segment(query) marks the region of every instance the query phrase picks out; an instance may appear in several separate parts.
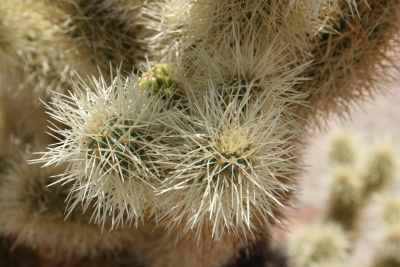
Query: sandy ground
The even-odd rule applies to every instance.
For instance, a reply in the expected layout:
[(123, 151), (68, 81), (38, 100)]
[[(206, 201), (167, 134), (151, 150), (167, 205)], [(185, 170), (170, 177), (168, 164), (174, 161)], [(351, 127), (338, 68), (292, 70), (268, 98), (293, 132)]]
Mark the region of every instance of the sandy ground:
[[(360, 141), (366, 145), (372, 144), (374, 140), (381, 138), (390, 138), (392, 141), (397, 152), (400, 153), (400, 85), (393, 85), (390, 92), (386, 96), (382, 95), (377, 96), (374, 101), (367, 103), (361, 108), (356, 108), (352, 115), (352, 119), (345, 122), (340, 122), (336, 119), (332, 119), (329, 124), (330, 130), (343, 129), (343, 128), (351, 130), (359, 136)], [(327, 163), (325, 133), (315, 132), (314, 136), (310, 141), (307, 147), (304, 162), (308, 165), (307, 172), (301, 177), (300, 186), (302, 189), (299, 193), (299, 197), (300, 203), (297, 211), (293, 212), (293, 217), (292, 222), (295, 224), (307, 222), (317, 221), (323, 212), (327, 197), (327, 183), (329, 176), (329, 167)], [(376, 246), (377, 234), (377, 219), (376, 210), (377, 206), (374, 202), (375, 197), (365, 209), (360, 220), (360, 224), (358, 236), (356, 244), (351, 256), (348, 260), (346, 266), (367, 266), (373, 256)], [(396, 183), (392, 185), (386, 190), (400, 195), (400, 172), (396, 172)]]

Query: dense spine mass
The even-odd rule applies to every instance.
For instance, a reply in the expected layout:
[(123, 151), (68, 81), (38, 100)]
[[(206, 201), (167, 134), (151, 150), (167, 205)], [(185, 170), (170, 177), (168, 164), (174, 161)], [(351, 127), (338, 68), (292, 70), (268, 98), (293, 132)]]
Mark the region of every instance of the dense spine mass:
[[(373, 91), (394, 61), (386, 55), (397, 43), (399, 1), (376, 1), (369, 3), (363, 0), (332, 1), (318, 0), (147, 0), (60, 0), (1, 0), (0, 5), (0, 143), (0, 233), (35, 248), (49, 246), (75, 223), (91, 222), (90, 226), (80, 226), (88, 241), (82, 241), (78, 233), (71, 234), (72, 249), (60, 241), (54, 257), (81, 258), (132, 247), (140, 261), (151, 266), (219, 266), (236, 261), (238, 250), (247, 251), (270, 236), (275, 226), (281, 226), (297, 189), (296, 176), (304, 170), (300, 149), (310, 129), (321, 126), (331, 113), (347, 114), (353, 101), (362, 100)], [(381, 146), (372, 156), (361, 180), (355, 178), (349, 166), (338, 168), (331, 186), (332, 196), (327, 217), (350, 230), (360, 198), (381, 187), (393, 178), (394, 162), (390, 149)], [(351, 140), (341, 136), (330, 156), (337, 164), (355, 162), (355, 153), (343, 155), (352, 149)], [(327, 246), (335, 259), (342, 259), (347, 242), (338, 233)], [(41, 224), (55, 211), (54, 230), (65, 216), (65, 229), (40, 239), (46, 224)], [(34, 159), (16, 151), (30, 149), (47, 150)], [(329, 236), (340, 231), (331, 226), (319, 230)], [(353, 216), (346, 223), (337, 213), (338, 209)], [(93, 234), (93, 229), (105, 232), (112, 230), (106, 237)], [(42, 163), (43, 170), (24, 162), (29, 158), (29, 163)], [(31, 234), (21, 230), (25, 225), (32, 229)], [(24, 220), (26, 224), (14, 224), (12, 220)], [(52, 186), (46, 179), (55, 175)], [(177, 256), (182, 249), (186, 253), (182, 258)], [(319, 245), (317, 236), (311, 243)], [(130, 243), (136, 237), (138, 244)]]

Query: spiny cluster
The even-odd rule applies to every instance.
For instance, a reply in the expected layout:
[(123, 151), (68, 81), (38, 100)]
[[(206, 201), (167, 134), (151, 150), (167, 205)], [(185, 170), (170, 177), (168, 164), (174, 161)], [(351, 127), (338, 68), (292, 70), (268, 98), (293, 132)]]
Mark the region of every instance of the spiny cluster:
[[(338, 115), (342, 118), (349, 114), (352, 103), (360, 103), (369, 98), (375, 91), (382, 90), (382, 84), (396, 79), (395, 72), (398, 68), (397, 63), (393, 59), (398, 52), (397, 50), (399, 39), (398, 33), (400, 28), (399, 4), (398, 0), (382, 1), (370, 1), (359, 0), (351, 1), (353, 5), (340, 4), (340, 13), (336, 9), (330, 13), (331, 18), (328, 24), (333, 30), (321, 34), (318, 41), (314, 42), (314, 48), (312, 52), (314, 59), (309, 68), (304, 71), (303, 75), (312, 78), (304, 84), (297, 86), (298, 90), (309, 94), (306, 99), (310, 106), (300, 106), (297, 112), (301, 116), (306, 118), (305, 124), (312, 126), (316, 125), (325, 126), (325, 118), (331, 114)], [(391, 55), (387, 56), (390, 50)]]
[[(101, 132), (101, 136), (96, 139), (88, 138), (88, 157), (104, 158), (108, 161), (100, 161), (101, 168), (105, 171), (112, 169), (114, 165), (121, 166), (121, 170), (117, 170), (122, 173), (122, 178), (128, 175), (127, 171), (136, 169), (134, 164), (132, 164), (135, 158), (139, 158), (144, 162), (147, 160), (146, 151), (143, 147), (143, 143), (151, 142), (152, 140), (151, 136), (143, 136), (143, 133), (133, 127), (133, 123), (127, 120), (125, 121), (118, 121), (118, 118), (113, 118), (105, 128)], [(128, 151), (133, 153), (130, 157), (125, 151)], [(145, 140), (141, 139), (145, 138)]]
[[(66, 97), (59, 95), (53, 100), (52, 116), (72, 129), (68, 130), (54, 129), (67, 141), (61, 140), (59, 146), (50, 150), (43, 158), (49, 164), (62, 161), (65, 154), (71, 164), (61, 181), (74, 181), (71, 209), (81, 201), (96, 201), (96, 220), (102, 222), (110, 214), (117, 223), (132, 220), (138, 221), (153, 216), (169, 228), (184, 226), (184, 233), (194, 229), (198, 237), (203, 229), (211, 229), (211, 234), (218, 239), (226, 233), (233, 232), (236, 236), (252, 234), (252, 229), (278, 222), (284, 205), (290, 200), (290, 193), (294, 188), (291, 179), (301, 168), (294, 153), (293, 143), (300, 133), (294, 112), (306, 95), (292, 88), (304, 79), (297, 77), (307, 66), (306, 61), (310, 59), (311, 39), (327, 23), (317, 16), (300, 12), (306, 4), (297, 2), (287, 5), (270, 1), (223, 1), (214, 3), (198, 2), (176, 10), (179, 12), (189, 7), (191, 12), (180, 14), (180, 23), (178, 18), (162, 33), (173, 42), (167, 48), (152, 52), (172, 63), (175, 68), (173, 75), (168, 65), (157, 64), (149, 71), (122, 82), (119, 73), (109, 88), (103, 80), (96, 81), (92, 93), (85, 84), (78, 96)], [(349, 7), (352, 13), (355, 2), (351, 1)], [(326, 7), (334, 9), (340, 5), (333, 4)], [(78, 110), (69, 104), (77, 102)], [(76, 160), (76, 151), (83, 156)], [(306, 3), (314, 8), (318, 4)], [(151, 44), (152, 49), (157, 49), (157, 45)], [(171, 106), (168, 99), (175, 100)], [(150, 6), (156, 9), (162, 6)]]
[[(125, 244), (133, 244), (134, 234), (126, 229), (118, 229), (111, 235), (101, 234), (101, 227), (89, 222), (93, 210), (90, 206), (85, 214), (81, 205), (76, 206), (66, 219), (65, 212), (68, 204), (65, 200), (70, 191), (71, 182), (63, 185), (59, 183), (51, 185), (57, 179), (51, 178), (65, 171), (65, 163), (55, 167), (51, 166), (43, 168), (38, 165), (26, 165), (26, 159), (32, 158), (30, 148), (26, 148), (26, 153), (20, 152), (21, 159), (7, 159), (8, 169), (2, 173), (0, 181), (1, 186), (0, 191), (0, 231), (3, 236), (12, 237), (16, 245), (25, 245), (39, 249), (46, 247), (48, 257), (61, 258), (72, 264), (75, 261), (85, 257), (91, 258), (110, 251), (121, 251)], [(110, 227), (110, 222), (106, 222), (106, 228)]]
[[(274, 223), (279, 223), (279, 218), (294, 189), (291, 176), (302, 169), (297, 161), (292, 140), (299, 134), (294, 121), (282, 121), (281, 114), (284, 106), (265, 106), (266, 101), (273, 101), (274, 94), (263, 92), (255, 95), (251, 86), (246, 91), (242, 88), (233, 94), (224, 92), (220, 95), (212, 83), (201, 99), (193, 93), (173, 105), (164, 97), (159, 97), (159, 92), (155, 95), (143, 88), (154, 88), (154, 82), (161, 88), (174, 79), (167, 76), (169, 69), (166, 65), (157, 65), (153, 68), (154, 76), (146, 79), (132, 76), (123, 81), (120, 73), (114, 80), (111, 86), (107, 87), (102, 79), (94, 81), (95, 88), (91, 91), (87, 85), (81, 84), (70, 97), (56, 93), (52, 103), (56, 108), (49, 107), (53, 118), (67, 125), (69, 129), (57, 128), (53, 129), (62, 139), (39, 160), (47, 165), (62, 162), (70, 162), (69, 167), (60, 180), (73, 183), (69, 198), (71, 202), (69, 212), (82, 201), (86, 208), (94, 203), (95, 222), (103, 223), (109, 215), (113, 218), (114, 226), (132, 220), (136, 223), (152, 216), (161, 219), (159, 223), (169, 228), (184, 227), (184, 232), (193, 231), (199, 237), (204, 230), (218, 240), (228, 233), (251, 236), (255, 224), (269, 227)], [(160, 86), (158, 80), (164, 82)]]
[(83, 55), (87, 55), (92, 61), (96, 65), (103, 71), (108, 70), (110, 65), (115, 66), (120, 66), (122, 71), (126, 72), (130, 72), (144, 62), (147, 50), (146, 45), (142, 40), (153, 33), (150, 29), (145, 29), (141, 22), (142, 21), (140, 8), (144, 3), (140, 1), (131, 1), (125, 0), (121, 1), (83, 0), (69, 0), (65, 1), (54, 1), (48, 11), (49, 19), (53, 20), (55, 24), (59, 25), (65, 34), (70, 37), (70, 42), (76, 50), (80, 51)]
[[(392, 46), (398, 26), (398, 0), (371, 2), (371, 11), (364, 0), (331, 1), (319, 0), (221, 0), (155, 1), (109, 0), (69, 0), (61, 1), (43, 0), (36, 10), (28, 7), (27, 17), (38, 18), (37, 23), (16, 23), (30, 26), (19, 33), (10, 16), (2, 17), (0, 38), (6, 38), (4, 45), (0, 42), (0, 56), (12, 70), (1, 67), (1, 77), (5, 84), (1, 89), (1, 112), (7, 120), (5, 124), (14, 128), (6, 133), (8, 140), (27, 129), (31, 138), (38, 138), (43, 131), (44, 122), (29, 128), (27, 123), (36, 124), (32, 116), (45, 121), (37, 96), (41, 96), (54, 120), (52, 137), (58, 140), (38, 161), (46, 165), (68, 163), (67, 169), (59, 178), (57, 182), (70, 184), (68, 216), (80, 208), (92, 212), (92, 220), (104, 226), (111, 217), (111, 228), (130, 222), (139, 228), (140, 222), (168, 229), (177, 236), (193, 233), (211, 247), (207, 241), (235, 240), (237, 236), (252, 241), (279, 222), (295, 188), (294, 176), (303, 168), (296, 154), (297, 146), (303, 138), (299, 121), (307, 126), (306, 119), (317, 126), (319, 113), (326, 115), (337, 108), (346, 112), (352, 99), (363, 99), (368, 86), (377, 82), (369, 70), (387, 69), (384, 63), (378, 64), (385, 56), (384, 52)], [(105, 74), (110, 66), (120, 66), (120, 71), (110, 72), (111, 81), (102, 77), (90, 79), (85, 76), (97, 75), (96, 66)], [(77, 82), (71, 69), (76, 69), (86, 82)], [(340, 176), (342, 183), (334, 189), (350, 185), (345, 174)], [(22, 11), (33, 2), (21, 0)], [(48, 99), (48, 86), (54, 91), (52, 102)], [(13, 112), (29, 105), (29, 112)], [(354, 202), (346, 190), (346, 201)], [(144, 60), (154, 67), (145, 69)], [(122, 77), (134, 69), (135, 74)], [(163, 260), (166, 265), (175, 261)], [(168, 246), (171, 237), (166, 236)]]
[[(228, 181), (233, 181), (237, 182), (240, 174), (243, 172), (241, 168), (247, 168), (252, 163), (245, 160), (244, 154), (250, 150), (249, 146), (242, 148), (229, 150), (229, 144), (225, 144), (224, 139), (228, 140), (233, 143), (234, 142), (241, 138), (247, 138), (243, 135), (244, 134), (234, 130), (230, 133), (228, 133), (226, 137), (222, 136), (216, 139), (214, 142), (210, 140), (205, 142), (205, 149), (212, 155), (214, 151), (218, 151), (219, 155), (217, 156), (211, 157), (206, 161), (199, 162), (199, 166), (204, 165), (208, 165), (210, 169), (210, 173), (215, 173), (215, 175), (211, 175), (211, 179), (214, 179), (222, 182), (226, 180)], [(210, 177), (205, 177), (203, 178), (210, 179)]]
[[(272, 81), (282, 74), (291, 76), (290, 71), (296, 72), (300, 68), (304, 68), (310, 56), (304, 52), (310, 50), (308, 38), (313, 35), (313, 26), (316, 22), (302, 12), (296, 12), (298, 4), (287, 5), (286, 3), (274, 1), (193, 1), (189, 7), (191, 12), (176, 15), (181, 19), (172, 21), (166, 31), (168, 37), (177, 36), (169, 43), (168, 50), (162, 56), (163, 60), (176, 64), (177, 72), (187, 79), (192, 80), (191, 85), (200, 88), (209, 77), (217, 79), (221, 82), (238, 76), (248, 84), (255, 80), (261, 80), (264, 84), (267, 77)], [(277, 67), (262, 66), (267, 63)], [(159, 9), (159, 13), (163, 14), (165, 9)]]
[(279, 218), (294, 189), (290, 176), (301, 170), (301, 166), (297, 161), (291, 141), (297, 136), (299, 130), (291, 128), (296, 122), (282, 122), (280, 116), (283, 107), (275, 107), (263, 111), (264, 103), (270, 98), (266, 92), (252, 99), (251, 86), (245, 95), (236, 94), (229, 103), (225, 103), (226, 95), (221, 95), (214, 90), (209, 90), (200, 102), (189, 99), (188, 110), (184, 112), (179, 110), (169, 112), (166, 124), (174, 134), (170, 143), (174, 144), (169, 150), (168, 162), (164, 163), (168, 174), (165, 179), (166, 189), (162, 190), (162, 194), (173, 203), (172, 208), (166, 215), (168, 227), (184, 223), (184, 232), (192, 230), (210, 229), (213, 235), (218, 239), (225, 234), (232, 233), (239, 236), (245, 233), (249, 237), (255, 224), (269, 227), (274, 223), (279, 223)]
[[(48, 117), (40, 100), (47, 101), (51, 90), (64, 92), (71, 87), (72, 68), (78, 66), (71, 63), (74, 54), (66, 50), (65, 45), (54, 42), (52, 37), (56, 34), (57, 30), (43, 15), (35, 10), (43, 8), (42, 3), (38, 3), (35, 7), (24, 2), (17, 3), (3, 0), (0, 4), (0, 9), (6, 9), (1, 19), (3, 27), (2, 34), (4, 38), (0, 43), (0, 49), (2, 56), (2, 65), (0, 75), (2, 82), (0, 90), (0, 105), (7, 114), (4, 119), (5, 132), (31, 142), (35, 138), (39, 138), (37, 132), (45, 131)], [(21, 111), (21, 106), (25, 107), (29, 112)], [(24, 30), (16, 25), (24, 24)]]
[(162, 105), (159, 98), (151, 96), (147, 93), (140, 93), (137, 89), (138, 78), (133, 76), (123, 81), (119, 73), (110, 86), (106, 85), (103, 79), (93, 81), (95, 88), (91, 88), (85, 84), (81, 84), (70, 97), (55, 93), (53, 100), (54, 108), (48, 106), (54, 119), (68, 126), (68, 129), (54, 127), (54, 131), (60, 136), (60, 143), (56, 145), (47, 152), (42, 161), (47, 161), (46, 165), (59, 162), (67, 162), (71, 164), (61, 180), (73, 182), (70, 198), (75, 200), (71, 203), (70, 211), (81, 201), (88, 205), (94, 201), (96, 210), (100, 215), (95, 216), (98, 223), (103, 223), (109, 211), (115, 219), (116, 224), (132, 219), (136, 221), (142, 220), (148, 205), (154, 197), (152, 190), (152, 182), (157, 182), (157, 170), (153, 159), (149, 155), (154, 154), (152, 150), (162, 137), (164, 131), (157, 125), (163, 120)]

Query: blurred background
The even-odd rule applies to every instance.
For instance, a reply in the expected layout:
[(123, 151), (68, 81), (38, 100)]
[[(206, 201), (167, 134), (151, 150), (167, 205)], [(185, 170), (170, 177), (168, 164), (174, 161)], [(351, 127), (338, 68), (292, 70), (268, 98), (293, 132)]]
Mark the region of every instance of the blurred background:
[[(325, 211), (328, 198), (328, 189), (331, 172), (329, 166), (327, 152), (327, 140), (330, 134), (344, 129), (353, 133), (363, 147), (372, 145), (376, 140), (390, 140), (397, 155), (400, 155), (400, 84), (392, 84), (390, 88), (385, 95), (379, 94), (375, 98), (354, 109), (352, 115), (344, 121), (338, 118), (332, 118), (328, 124), (329, 128), (325, 131), (315, 131), (305, 147), (304, 163), (308, 165), (307, 170), (299, 179), (298, 206), (290, 210), (287, 228), (293, 231), (299, 226), (320, 221)], [(379, 243), (376, 239), (379, 239), (378, 228), (378, 217), (379, 209), (378, 205), (381, 195), (378, 193), (373, 195), (364, 208), (359, 219), (355, 235), (355, 243), (351, 252), (351, 256), (346, 262), (346, 266), (369, 266)], [(397, 158), (397, 170), (395, 176), (395, 183), (391, 183), (383, 189), (383, 193), (392, 193), (400, 197), (400, 158)], [(290, 233), (283, 232), (277, 236), (286, 238)]]

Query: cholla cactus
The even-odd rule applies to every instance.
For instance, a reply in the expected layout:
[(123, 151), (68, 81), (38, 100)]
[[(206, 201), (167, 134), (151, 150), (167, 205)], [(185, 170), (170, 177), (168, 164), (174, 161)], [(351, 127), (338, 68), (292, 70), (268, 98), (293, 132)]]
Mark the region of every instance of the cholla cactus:
[(382, 220), (381, 224), (388, 225), (394, 225), (399, 222), (400, 222), (400, 201), (398, 197), (394, 195), (390, 195), (384, 197), (381, 202), (382, 206), (381, 214)]
[[(328, 156), (332, 174), (328, 192), (328, 200), (325, 213), (322, 219), (323, 226), (319, 222), (313, 225), (302, 227), (292, 232), (288, 239), (288, 246), (289, 266), (293, 267), (300, 266), (345, 266), (344, 258), (330, 257), (328, 253), (324, 251), (324, 242), (331, 244), (331, 238), (321, 228), (325, 227), (328, 229), (333, 224), (346, 234), (347, 247), (343, 247), (343, 255), (349, 255), (354, 249), (355, 241), (360, 235), (360, 218), (364, 208), (373, 194), (378, 195), (384, 186), (392, 183), (395, 175), (397, 159), (393, 142), (377, 142), (368, 150), (359, 145), (357, 151), (369, 151), (368, 155), (361, 157), (360, 153), (355, 154), (355, 151), (351, 145), (355, 143), (348, 140), (356, 140), (355, 136), (344, 131), (339, 134), (330, 134)], [(379, 224), (376, 232), (380, 235), (380, 239), (377, 243), (375, 258), (370, 266), (399, 266), (399, 241), (400, 203), (398, 196), (374, 197), (380, 201), (381, 207), (378, 213), (374, 214)], [(354, 160), (359, 158), (373, 159), (359, 162)], [(371, 187), (371, 176), (377, 178)]]
[(381, 224), (380, 239), (380, 244), (376, 252), (374, 261), (372, 266), (375, 267), (379, 266), (386, 267), (391, 267), (400, 266), (400, 231), (399, 227), (400, 219), (399, 214), (400, 200), (398, 196), (387, 196), (383, 198), (382, 204), (381, 217), (382, 219), (378, 222)]
[(282, 217), (284, 207), (290, 199), (291, 193), (294, 189), (291, 177), (302, 169), (294, 153), (294, 147), (291, 142), (298, 135), (292, 121), (281, 121), (280, 114), (283, 110), (283, 106), (264, 110), (265, 104), (271, 96), (260, 94), (255, 100), (251, 93), (252, 88), (248, 87), (243, 95), (238, 92), (234, 95), (217, 93), (212, 86), (205, 94), (202, 101), (189, 98), (187, 103), (188, 109), (182, 111), (178, 109), (167, 113), (169, 119), (164, 123), (170, 127), (171, 141), (164, 137), (164, 141), (173, 145), (169, 148), (165, 148), (164, 153), (167, 162), (157, 162), (168, 173), (164, 181), (166, 188), (161, 191), (160, 198), (165, 198), (164, 203), (170, 202), (167, 209), (168, 227), (183, 225), (183, 232), (193, 229), (196, 233), (202, 230), (211, 231), (211, 235), (217, 240), (228, 234), (250, 237), (254, 235), (254, 229), (261, 229), (261, 225), (268, 229)]
[(288, 249), (289, 259), (292, 267), (327, 266), (334, 266), (334, 264), (340, 264), (336, 266), (343, 266), (343, 262), (348, 253), (347, 250), (349, 247), (350, 243), (347, 236), (340, 228), (340, 226), (333, 224), (328, 224), (324, 225), (314, 225), (297, 229), (291, 236)]
[(340, 132), (335, 132), (329, 135), (329, 139), (327, 144), (328, 148), (328, 156), (330, 164), (334, 165), (338, 164), (339, 165), (354, 165), (357, 160), (357, 139), (354, 134), (348, 131), (338, 131)]
[(47, 18), (60, 27), (60, 29), (65, 35), (65, 42), (69, 42), (78, 53), (82, 56), (86, 56), (104, 72), (109, 69), (110, 64), (113, 66), (120, 66), (123, 72), (130, 72), (146, 61), (145, 58), (148, 49), (144, 40), (154, 33), (148, 29), (145, 29), (143, 15), (141, 9), (145, 1), (134, 0), (112, 1), (94, 0), (63, 0), (61, 1), (48, 1)]
[(384, 267), (389, 266), (400, 266), (400, 258), (399, 254), (400, 250), (400, 230), (398, 226), (399, 225), (393, 226), (392, 226), (385, 230), (384, 239), (381, 246), (381, 252), (380, 250), (381, 256), (382, 258), (380, 263), (379, 263), (374, 266), (380, 266)]
[(52, 103), (56, 108), (48, 106), (54, 119), (68, 126), (67, 130), (59, 127), (54, 129), (57, 135), (61, 136), (59, 144), (52, 148), (39, 161), (46, 162), (46, 166), (54, 163), (69, 162), (70, 164), (60, 181), (73, 182), (70, 196), (71, 204), (70, 211), (83, 200), (87, 208), (95, 201), (95, 221), (103, 224), (108, 213), (112, 215), (114, 225), (133, 220), (135, 225), (144, 218), (146, 213), (157, 205), (155, 201), (156, 188), (161, 170), (157, 166), (158, 159), (151, 156), (157, 154), (166, 130), (159, 126), (165, 119), (163, 112), (163, 100), (157, 96), (152, 96), (147, 92), (141, 93), (138, 89), (139, 77), (132, 76), (124, 80), (119, 73), (108, 87), (103, 77), (93, 81), (94, 89), (83, 83), (69, 96), (55, 94)]
[(396, 163), (397, 155), (392, 143), (387, 141), (385, 142), (381, 141), (375, 143), (371, 149), (368, 157), (366, 161), (365, 173), (363, 175), (364, 190), (364, 194), (370, 194), (370, 192), (379, 190), (385, 185), (392, 181), (393, 181), (395, 172), (398, 167)]
[[(302, 171), (304, 165), (299, 156), (300, 145), (306, 136), (305, 126), (318, 126), (335, 109), (340, 114), (346, 113), (352, 101), (364, 98), (377, 83), (376, 74), (397, 36), (399, 3), (395, 1), (376, 1), (369, 7), (367, 1), (281, 0), (223, 0), (147, 1), (125, 0), (86, 0), (40, 1), (18, 0), (16, 4), (3, 0), (1, 6), (0, 57), (11, 69), (0, 68), (4, 84), (1, 88), (2, 139), (6, 148), (0, 157), (7, 158), (13, 150), (9, 140), (17, 140), (22, 145), (39, 143), (40, 147), (56, 142), (34, 162), (44, 163), (46, 170), (51, 165), (68, 165), (58, 173), (55, 188), (67, 188), (67, 219), (81, 209), (103, 228), (112, 228), (111, 234), (130, 227), (137, 228), (135, 237), (141, 245), (131, 245), (143, 262), (155, 266), (173, 266), (181, 263), (188, 266), (219, 266), (235, 260), (238, 249), (247, 249), (270, 234), (274, 225), (280, 225), (296, 187), (295, 175)], [(41, 138), (50, 115), (52, 137)], [(347, 192), (346, 204), (355, 201), (344, 187), (337, 192)], [(343, 185), (358, 187), (347, 179), (342, 179)], [(179, 247), (187, 253), (180, 263)], [(6, 174), (16, 169), (6, 165)], [(372, 185), (380, 185), (372, 175)], [(150, 243), (144, 242), (145, 236), (151, 236)], [(4, 224), (0, 213), (0, 231)], [(157, 253), (162, 258), (156, 260), (153, 253)], [(385, 171), (393, 168), (388, 162)], [(33, 123), (32, 115), (40, 121)], [(222, 253), (212, 254), (214, 248)], [(150, 247), (152, 252), (143, 252)]]
[[(333, 167), (333, 172), (331, 184), (329, 191), (329, 200), (325, 217), (326, 221), (333, 221), (342, 225), (345, 230), (353, 231), (360, 212), (362, 208), (373, 193), (379, 192), (383, 187), (393, 181), (396, 168), (397, 156), (394, 150), (394, 143), (387, 141), (376, 142), (370, 149), (364, 149), (359, 143), (357, 153), (354, 146), (357, 142), (354, 135), (346, 131), (340, 133), (331, 135), (329, 145), (328, 157)], [(360, 161), (360, 151), (367, 151), (364, 161)]]
[[(0, 232), (4, 235), (14, 239), (15, 244), (28, 246), (40, 250), (47, 250), (50, 257), (70, 263), (78, 261), (83, 258), (94, 258), (105, 253), (110, 255), (119, 251), (126, 250), (126, 246), (131, 246), (135, 240), (135, 233), (126, 229), (120, 229), (113, 234), (101, 233), (101, 227), (90, 223), (90, 212), (83, 213), (82, 205), (78, 205), (65, 219), (65, 211), (67, 207), (65, 200), (71, 188), (71, 183), (64, 185), (59, 184), (48, 186), (55, 181), (49, 178), (66, 170), (64, 165), (41, 168), (37, 165), (27, 165), (26, 160), (30, 158), (29, 154), (8, 162), (9, 166), (0, 181), (0, 223)], [(108, 221), (107, 228), (111, 227)]]
[(178, 81), (171, 77), (171, 70), (169, 66), (165, 64), (157, 64), (153, 67), (152, 67), (150, 72), (146, 72), (142, 73), (140, 81), (137, 88), (141, 91), (150, 91), (152, 95), (157, 95), (165, 100), (178, 100), (183, 97), (184, 91), (182, 87)]
[(300, 106), (297, 112), (307, 119), (303, 122), (308, 126), (313, 127), (317, 125), (324, 127), (326, 122), (325, 118), (331, 114), (335, 114), (342, 118), (349, 114), (352, 102), (359, 103), (368, 98), (373, 93), (382, 89), (382, 81), (387, 82), (396, 78), (395, 74), (397, 67), (396, 62), (386, 55), (390, 51), (397, 51), (399, 24), (399, 4), (397, 0), (381, 1), (374, 1), (354, 0), (351, 5), (338, 1), (340, 8), (332, 11), (328, 19), (328, 23), (333, 29), (329, 32), (322, 33), (319, 41), (315, 42), (313, 53), (314, 60), (304, 74), (314, 78), (302, 85), (298, 86), (300, 91), (309, 93), (307, 99), (310, 105)]
[(344, 230), (352, 230), (360, 211), (359, 208), (363, 195), (363, 189), (361, 180), (356, 170), (349, 167), (342, 167), (344, 166), (335, 168), (329, 191), (329, 200), (327, 206), (326, 219), (329, 221), (333, 221), (341, 225)]
[(293, 152), (294, 147), (290, 142), (297, 134), (292, 121), (281, 121), (279, 116), (283, 107), (264, 109), (269, 96), (261, 95), (253, 100), (248, 90), (244, 95), (220, 95), (214, 90), (208, 90), (203, 101), (198, 102), (191, 96), (181, 105), (176, 105), (171, 111), (166, 98), (174, 98), (170, 90), (163, 93), (164, 97), (152, 96), (140, 87), (158, 90), (152, 79), (131, 77), (123, 82), (119, 74), (108, 88), (103, 80), (95, 81), (94, 93), (85, 84), (69, 97), (56, 94), (52, 102), (58, 109), (52, 109), (54, 119), (67, 125), (70, 129), (55, 129), (56, 134), (64, 137), (59, 144), (44, 155), (40, 161), (45, 161), (47, 165), (59, 162), (72, 162), (61, 181), (74, 182), (71, 198), (73, 202), (71, 210), (81, 201), (96, 202), (96, 218), (101, 224), (109, 212), (115, 224), (127, 220), (134, 220), (136, 225), (159, 202), (162, 208), (159, 212), (169, 227), (184, 224), (183, 233), (194, 228), (198, 236), (203, 227), (212, 229), (212, 234), (217, 240), (228, 231), (238, 235), (252, 233), (255, 223), (270, 225), (270, 221), (277, 222), (293, 188), (290, 176), (302, 169)]

